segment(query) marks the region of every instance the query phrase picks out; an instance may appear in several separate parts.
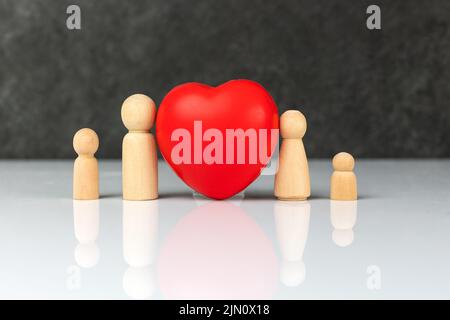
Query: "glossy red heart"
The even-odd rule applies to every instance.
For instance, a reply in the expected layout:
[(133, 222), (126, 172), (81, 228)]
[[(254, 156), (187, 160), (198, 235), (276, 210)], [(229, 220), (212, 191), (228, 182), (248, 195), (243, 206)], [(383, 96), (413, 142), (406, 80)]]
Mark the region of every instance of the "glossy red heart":
[(214, 199), (226, 199), (240, 192), (256, 179), (268, 162), (278, 140), (279, 120), (277, 106), (268, 92), (258, 83), (248, 80), (233, 80), (216, 87), (212, 87), (198, 83), (186, 83), (173, 88), (164, 98), (158, 110), (156, 122), (156, 134), (159, 147), (162, 155), (178, 176), (189, 186), (201, 194)]

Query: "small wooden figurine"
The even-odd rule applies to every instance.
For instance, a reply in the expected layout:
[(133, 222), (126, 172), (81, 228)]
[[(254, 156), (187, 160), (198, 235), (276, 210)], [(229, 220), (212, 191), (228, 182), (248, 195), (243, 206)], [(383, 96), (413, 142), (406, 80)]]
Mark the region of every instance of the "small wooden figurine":
[(94, 155), (99, 146), (99, 140), (97, 134), (91, 129), (87, 128), (83, 128), (76, 133), (73, 139), (73, 146), (78, 156), (75, 161), (74, 165), (73, 180), (73, 198), (77, 200), (93, 200), (99, 198), (99, 180), (98, 163)]
[(353, 156), (346, 152), (342, 152), (335, 155), (332, 161), (334, 171), (331, 177), (330, 198), (333, 200), (346, 200), (348, 201), (357, 199), (357, 183), (356, 176), (353, 171), (355, 163)]

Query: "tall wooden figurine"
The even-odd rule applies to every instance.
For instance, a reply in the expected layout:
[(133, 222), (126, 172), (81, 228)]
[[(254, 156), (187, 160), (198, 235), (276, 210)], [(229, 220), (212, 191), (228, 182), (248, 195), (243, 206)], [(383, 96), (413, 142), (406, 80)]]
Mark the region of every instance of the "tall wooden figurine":
[(279, 164), (275, 179), (274, 193), (277, 198), (281, 200), (306, 200), (310, 195), (310, 179), (307, 159), (305, 150), (302, 139), (307, 129), (307, 123), (303, 114), (296, 110), (288, 110), (281, 115), (280, 120), (280, 129), (282, 141), (279, 157)]
[(154, 137), (149, 131), (154, 123), (156, 111), (155, 104), (152, 99), (145, 95), (141, 94), (136, 94), (127, 98), (123, 103), (121, 111), (122, 120), (124, 124), (129, 131), (125, 136), (123, 140), (122, 151), (122, 168), (123, 190), (123, 199), (128, 200), (150, 200), (158, 198), (158, 185), (157, 158), (156, 145)]
[(73, 182), (73, 198), (77, 200), (93, 200), (99, 198), (99, 180), (98, 163), (94, 155), (99, 146), (99, 140), (97, 134), (92, 129), (86, 128), (82, 128), (74, 135), (73, 144), (74, 149), (78, 155), (74, 163)]

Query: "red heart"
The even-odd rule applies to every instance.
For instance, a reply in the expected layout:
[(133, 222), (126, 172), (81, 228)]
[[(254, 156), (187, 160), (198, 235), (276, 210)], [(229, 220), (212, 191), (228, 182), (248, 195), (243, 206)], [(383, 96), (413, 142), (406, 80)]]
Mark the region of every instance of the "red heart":
[[(278, 115), (277, 106), (268, 92), (258, 83), (248, 80), (233, 80), (216, 87), (212, 87), (198, 83), (186, 83), (173, 88), (164, 98), (158, 110), (156, 122), (156, 134), (159, 147), (163, 156), (178, 176), (188, 185), (199, 193), (214, 199), (226, 199), (236, 194), (244, 189), (259, 176), (261, 171), (268, 162), (278, 139)], [(231, 139), (233, 132), (245, 141), (245, 146), (240, 148), (237, 139)], [(251, 138), (242, 136), (246, 132)]]

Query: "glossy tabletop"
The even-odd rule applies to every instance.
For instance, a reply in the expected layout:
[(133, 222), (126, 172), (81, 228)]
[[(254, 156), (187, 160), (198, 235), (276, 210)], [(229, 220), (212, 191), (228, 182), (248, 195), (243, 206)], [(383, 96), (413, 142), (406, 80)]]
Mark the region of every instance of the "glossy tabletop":
[(227, 201), (212, 201), (192, 192), (163, 162), (159, 163), (160, 199), (154, 201), (130, 202), (121, 200), (121, 165), (119, 161), (100, 161), (100, 183), (102, 198), (96, 201), (72, 201), (72, 161), (4, 161), (0, 162), (0, 298), (77, 299), (309, 299), (317, 298), (344, 299), (450, 298), (450, 160), (359, 160), (356, 166), (360, 199), (356, 201), (332, 201), (328, 199), (331, 162), (322, 160), (310, 160), (312, 195), (307, 202), (283, 202), (273, 199), (273, 175), (263, 175), (244, 192)]

